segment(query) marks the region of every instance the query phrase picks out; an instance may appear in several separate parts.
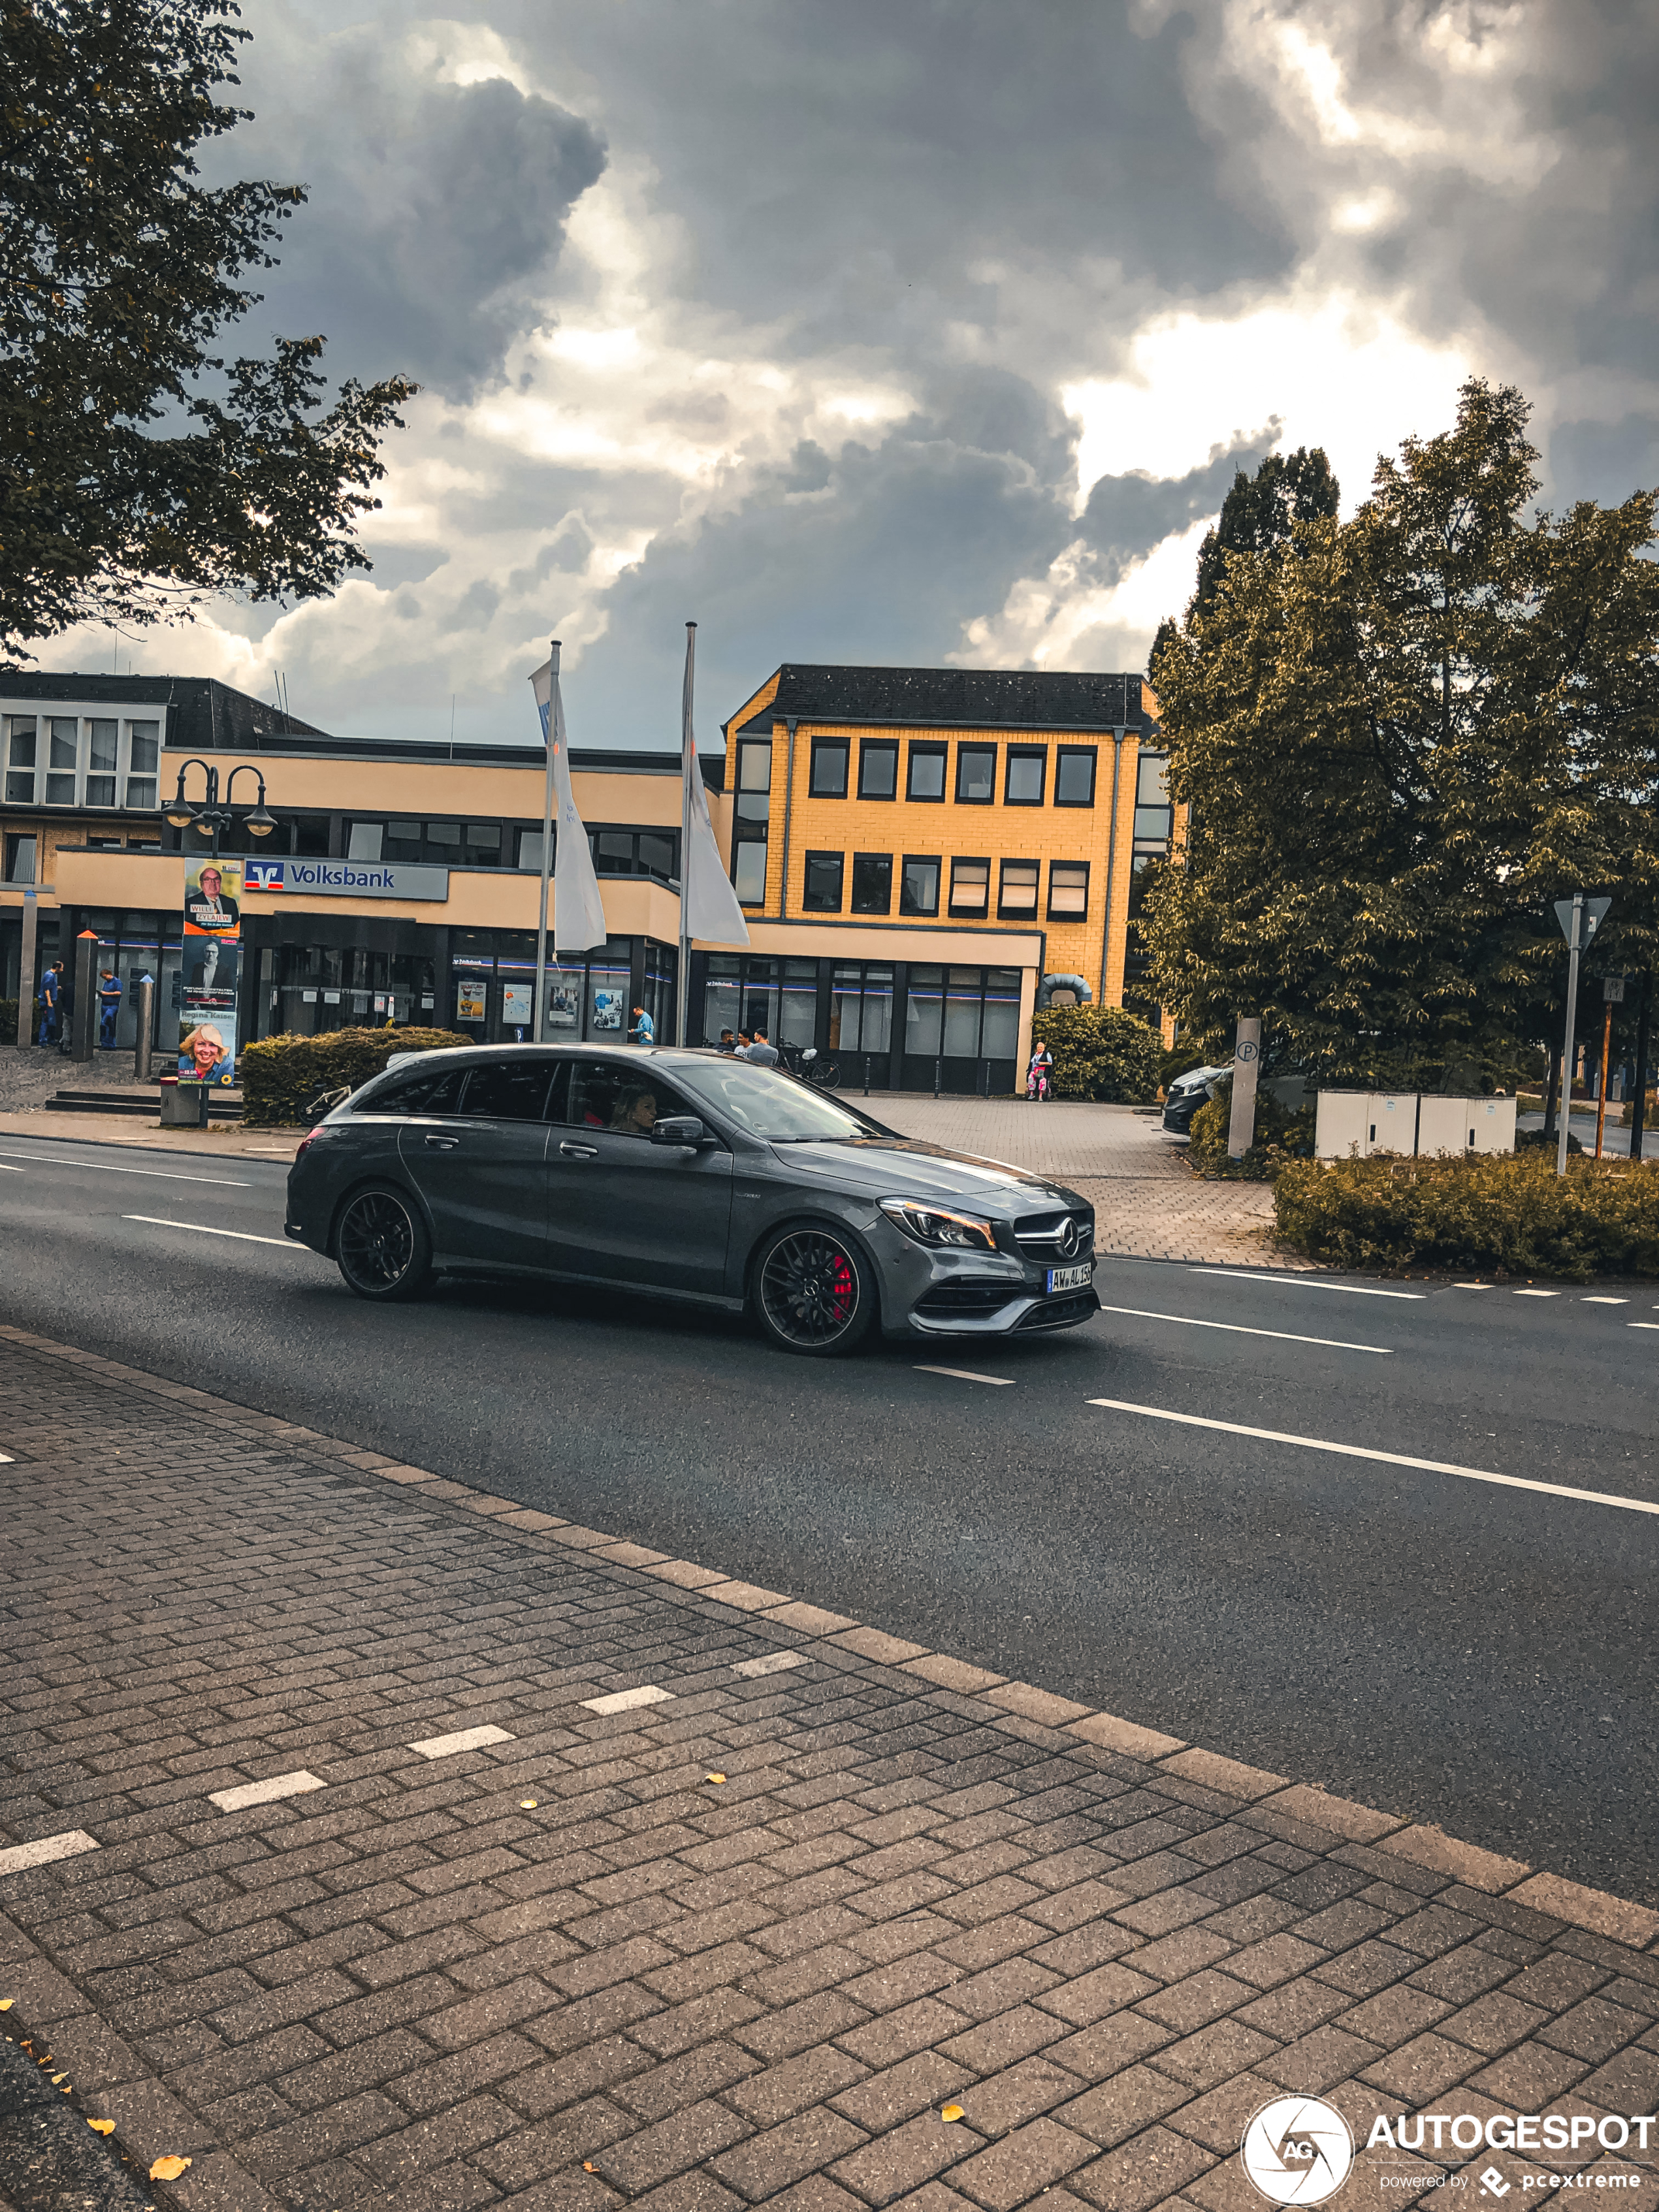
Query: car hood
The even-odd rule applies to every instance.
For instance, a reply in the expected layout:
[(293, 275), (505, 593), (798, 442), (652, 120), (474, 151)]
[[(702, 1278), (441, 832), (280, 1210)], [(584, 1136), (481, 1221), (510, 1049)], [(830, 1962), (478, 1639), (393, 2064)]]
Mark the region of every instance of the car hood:
[(1051, 1211), (1056, 1206), (1088, 1208), (1088, 1201), (1064, 1185), (1012, 1164), (960, 1153), (916, 1139), (874, 1138), (775, 1144), (775, 1158), (789, 1172), (867, 1192), (873, 1197), (893, 1195), (982, 1206), (1010, 1218), (1026, 1212)]

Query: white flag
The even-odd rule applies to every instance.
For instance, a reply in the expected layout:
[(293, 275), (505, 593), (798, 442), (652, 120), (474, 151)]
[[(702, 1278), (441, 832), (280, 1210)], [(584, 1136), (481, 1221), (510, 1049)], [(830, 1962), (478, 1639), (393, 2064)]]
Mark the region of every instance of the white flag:
[(697, 760), (692, 714), (695, 627), (689, 625), (683, 701), (684, 850), (681, 866), (684, 936), (714, 944), (748, 946), (750, 943), (746, 921), (717, 845)]
[(553, 937), (556, 954), (602, 946), (607, 939), (607, 926), (586, 833), (574, 799), (569, 769), (568, 746), (557, 675), (550, 658), (531, 678), (545, 741), (551, 747), (556, 830), (555, 850)]

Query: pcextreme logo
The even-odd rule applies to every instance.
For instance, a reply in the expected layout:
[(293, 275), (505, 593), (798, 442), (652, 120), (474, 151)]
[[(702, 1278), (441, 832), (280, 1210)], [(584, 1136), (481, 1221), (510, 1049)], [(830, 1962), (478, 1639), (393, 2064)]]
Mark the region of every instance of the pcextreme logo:
[(1316, 2098), (1291, 2096), (1273, 2100), (1258, 2110), (1246, 2126), (1242, 2142), (1242, 2158), (1247, 2178), (1269, 2203), (1278, 2205), (1313, 2205), (1330, 2197), (1347, 2178), (1354, 2156), (1353, 2140), (1346, 2120), (1334, 2106)]

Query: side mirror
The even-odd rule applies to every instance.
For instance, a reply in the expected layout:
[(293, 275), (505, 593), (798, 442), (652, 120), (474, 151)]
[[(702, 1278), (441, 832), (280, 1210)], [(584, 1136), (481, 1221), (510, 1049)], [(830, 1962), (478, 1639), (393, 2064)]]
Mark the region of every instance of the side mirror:
[(700, 1118), (690, 1115), (674, 1115), (660, 1118), (654, 1121), (651, 1132), (651, 1141), (656, 1145), (686, 1149), (697, 1149), (711, 1139)]

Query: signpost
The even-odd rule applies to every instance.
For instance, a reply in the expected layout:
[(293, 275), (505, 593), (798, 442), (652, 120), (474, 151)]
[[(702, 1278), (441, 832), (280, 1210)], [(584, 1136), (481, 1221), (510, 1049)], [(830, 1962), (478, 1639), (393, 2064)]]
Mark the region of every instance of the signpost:
[(1604, 1033), (1601, 1060), (1596, 1131), (1595, 1158), (1600, 1160), (1603, 1152), (1606, 1109), (1609, 1064), (1611, 1030), (1613, 1004), (1623, 1002), (1625, 993), (1625, 979), (1623, 975), (1603, 977), (1604, 1014)]
[(1559, 1135), (1557, 1168), (1558, 1176), (1565, 1175), (1571, 1113), (1576, 1008), (1580, 952), (1587, 947), (1611, 905), (1611, 897), (1588, 898), (1582, 893), (1574, 893), (1571, 898), (1554, 902), (1554, 909), (1570, 948), (1570, 958), (1562, 1076), (1563, 1099)]
[(1259, 1018), (1241, 1017), (1237, 1023), (1229, 1126), (1228, 1152), (1230, 1159), (1238, 1160), (1249, 1150), (1254, 1139), (1260, 1060), (1261, 1025)]

